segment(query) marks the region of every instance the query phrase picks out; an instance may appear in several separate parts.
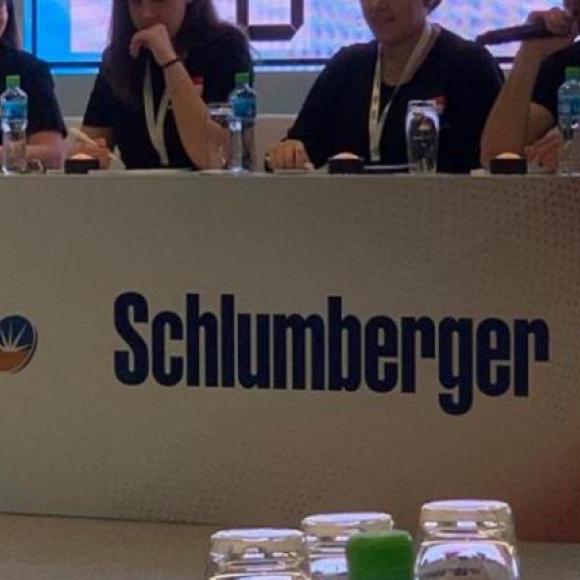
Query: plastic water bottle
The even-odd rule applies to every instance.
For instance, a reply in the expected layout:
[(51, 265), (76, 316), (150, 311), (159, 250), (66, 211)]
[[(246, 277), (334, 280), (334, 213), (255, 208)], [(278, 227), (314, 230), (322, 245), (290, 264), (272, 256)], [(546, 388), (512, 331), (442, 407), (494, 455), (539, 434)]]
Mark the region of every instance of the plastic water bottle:
[(235, 78), (236, 86), (229, 98), (232, 114), (230, 122), (231, 144), (231, 155), (230, 170), (235, 171), (254, 171), (256, 166), (255, 154), (254, 129), (257, 110), (257, 95), (255, 91), (250, 85), (250, 73), (237, 73)]
[(559, 168), (561, 174), (570, 175), (580, 175), (580, 67), (566, 67), (566, 80), (560, 87), (558, 93), (558, 104), (559, 126), (562, 132), (564, 139), (564, 146), (561, 153)]
[(0, 96), (0, 103), (3, 135), (2, 144), (2, 171), (7, 174), (18, 173), (25, 173), (27, 169), (26, 146), (26, 136), (28, 97), (20, 87), (20, 75), (8, 75), (6, 79), (6, 90)]

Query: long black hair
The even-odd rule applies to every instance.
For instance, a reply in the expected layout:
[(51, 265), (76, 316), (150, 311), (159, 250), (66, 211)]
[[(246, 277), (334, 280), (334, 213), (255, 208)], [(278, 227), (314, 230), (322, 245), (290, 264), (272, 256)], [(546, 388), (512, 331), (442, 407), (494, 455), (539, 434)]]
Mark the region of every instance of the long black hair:
[[(128, 0), (113, 0), (111, 23), (109, 33), (109, 44), (103, 56), (103, 71), (116, 96), (127, 103), (134, 103), (139, 97), (139, 92), (141, 88), (143, 55), (138, 59), (132, 58), (129, 53), (130, 40), (137, 31), (132, 21), (128, 6)], [(218, 19), (212, 0), (195, 0), (187, 2), (183, 21), (179, 30), (173, 40), (177, 54), (183, 54), (188, 51), (193, 51), (198, 46), (206, 43), (222, 29), (231, 26)]]
[(6, 7), (8, 15), (8, 20), (5, 31), (0, 40), (1, 45), (10, 47), (14, 49), (21, 49), (21, 41), (18, 24), (16, 18), (13, 0), (0, 0), (1, 3), (3, 1)]

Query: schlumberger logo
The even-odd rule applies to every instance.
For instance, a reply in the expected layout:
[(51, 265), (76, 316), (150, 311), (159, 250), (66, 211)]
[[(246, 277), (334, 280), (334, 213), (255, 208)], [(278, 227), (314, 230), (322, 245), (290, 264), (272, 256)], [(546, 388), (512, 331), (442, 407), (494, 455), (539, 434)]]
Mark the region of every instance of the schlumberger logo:
[(38, 339), (37, 330), (27, 319), (19, 315), (11, 315), (0, 320), (0, 372), (15, 373), (19, 372), (29, 363), (35, 352)]
[(466, 414), (472, 407), (476, 390), (492, 398), (510, 394), (526, 398), (529, 394), (529, 373), (531, 363), (549, 361), (549, 329), (543, 320), (514, 319), (510, 323), (494, 317), (478, 321), (468, 318), (446, 317), (438, 321), (427, 316), (392, 318), (383, 314), (363, 320), (354, 314), (345, 312), (342, 297), (327, 297), (325, 314), (237, 313), (235, 295), (221, 295), (219, 312), (202, 311), (199, 294), (186, 294), (184, 315), (171, 311), (151, 312), (146, 298), (137, 292), (121, 294), (114, 303), (115, 327), (126, 348), (114, 353), (115, 375), (124, 385), (139, 385), (151, 378), (162, 386), (215, 387), (232, 388), (238, 385), (247, 389), (303, 390), (337, 392), (354, 392), (364, 388), (377, 393), (398, 392), (409, 395), (436, 385), (421, 383), (419, 363), (435, 365), (440, 386), (439, 403), (444, 412), (455, 415)]

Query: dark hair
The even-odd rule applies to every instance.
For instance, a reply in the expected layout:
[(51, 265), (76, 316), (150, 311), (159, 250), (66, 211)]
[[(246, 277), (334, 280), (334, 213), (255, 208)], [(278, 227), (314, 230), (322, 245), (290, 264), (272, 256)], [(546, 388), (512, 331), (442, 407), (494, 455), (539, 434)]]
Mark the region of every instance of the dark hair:
[[(128, 0), (113, 0), (112, 14), (109, 35), (109, 44), (103, 56), (103, 71), (116, 96), (127, 103), (133, 103), (138, 99), (142, 80), (143, 58), (133, 59), (128, 52), (131, 39), (136, 32), (136, 28), (133, 24), (128, 7)], [(187, 2), (183, 21), (174, 41), (176, 52), (181, 54), (209, 41), (217, 32), (227, 25), (219, 20), (211, 0), (195, 0)]]
[(427, 5), (429, 13), (433, 12), (437, 7), (441, 4), (442, 0), (428, 0)]
[(13, 0), (1, 0), (0, 1), (4, 1), (8, 14), (8, 20), (5, 31), (0, 40), (0, 44), (6, 46), (16, 49), (21, 49), (21, 41), (18, 24), (16, 18)]

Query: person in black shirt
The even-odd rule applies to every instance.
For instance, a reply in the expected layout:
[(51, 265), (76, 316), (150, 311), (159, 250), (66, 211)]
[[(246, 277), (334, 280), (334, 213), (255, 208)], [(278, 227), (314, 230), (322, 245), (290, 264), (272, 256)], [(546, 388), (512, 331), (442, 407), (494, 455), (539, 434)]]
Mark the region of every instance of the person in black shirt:
[(523, 42), (516, 56), (511, 73), (489, 117), (482, 138), (482, 161), (485, 165), (494, 157), (506, 151), (526, 156), (528, 160), (552, 172), (557, 169), (563, 138), (558, 128), (557, 95), (559, 87), (565, 80), (565, 67), (570, 66), (580, 66), (580, 43), (573, 43), (578, 31), (578, 21), (580, 14), (580, 0), (565, 0), (565, 10), (554, 8), (548, 11), (531, 13), (530, 20), (543, 20), (553, 37)]
[(14, 8), (13, 0), (0, 0), (0, 93), (6, 89), (5, 81), (7, 75), (20, 75), (20, 87), (28, 96), (27, 155), (29, 159), (39, 159), (47, 168), (57, 168), (61, 167), (66, 129), (54, 92), (54, 83), (47, 64), (20, 49), (20, 41)]
[(361, 156), (366, 163), (407, 164), (405, 125), (407, 102), (417, 99), (435, 99), (440, 110), (440, 130), (438, 170), (444, 172), (468, 172), (479, 165), (479, 145), (482, 128), (502, 84), (502, 74), (487, 50), (427, 21), (428, 16), (441, 0), (361, 0), (364, 16), (376, 40), (342, 49), (328, 64), (314, 85), (294, 125), (288, 132), (287, 139), (270, 150), (268, 157), (272, 169), (299, 168), (310, 162), (318, 167), (326, 163), (328, 158), (342, 152), (349, 152)]
[[(83, 152), (99, 159), (102, 169), (110, 165), (110, 150), (117, 144), (126, 168), (186, 167), (207, 168), (210, 156), (207, 145), (209, 131), (222, 131), (217, 126), (207, 122), (208, 111), (205, 102), (225, 101), (234, 87), (235, 73), (249, 71), (252, 65), (247, 40), (237, 28), (217, 20), (211, 0), (114, 0), (111, 37), (85, 113), (82, 129), (98, 145), (76, 144), (72, 152)], [(194, 76), (203, 78), (203, 92), (194, 82)]]

